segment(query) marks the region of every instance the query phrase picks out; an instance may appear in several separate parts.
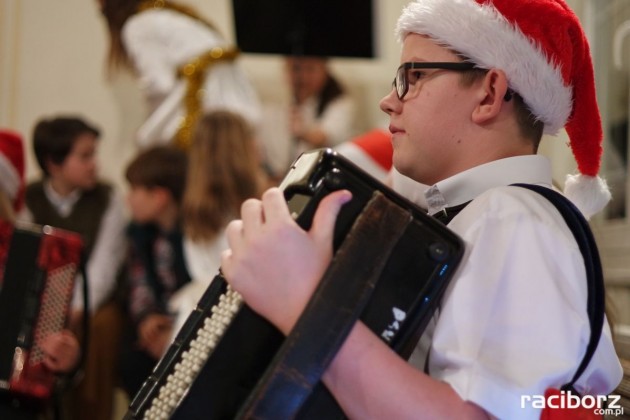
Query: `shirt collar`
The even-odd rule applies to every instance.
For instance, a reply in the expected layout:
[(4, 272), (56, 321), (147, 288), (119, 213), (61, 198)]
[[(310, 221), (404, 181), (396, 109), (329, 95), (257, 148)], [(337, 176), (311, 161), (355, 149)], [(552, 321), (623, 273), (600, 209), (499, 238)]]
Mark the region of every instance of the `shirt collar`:
[(81, 196), (81, 192), (78, 188), (65, 197), (59, 194), (54, 190), (49, 181), (44, 182), (44, 192), (47, 198), (53, 206), (61, 216), (66, 217), (70, 214), (74, 206)]
[(487, 190), (496, 187), (517, 183), (541, 184), (551, 187), (552, 179), (550, 162), (546, 157), (538, 155), (528, 155), (501, 159), (472, 168), (439, 182), (429, 188), (425, 193), (429, 214), (433, 214), (446, 208), (462, 204), (468, 202)]

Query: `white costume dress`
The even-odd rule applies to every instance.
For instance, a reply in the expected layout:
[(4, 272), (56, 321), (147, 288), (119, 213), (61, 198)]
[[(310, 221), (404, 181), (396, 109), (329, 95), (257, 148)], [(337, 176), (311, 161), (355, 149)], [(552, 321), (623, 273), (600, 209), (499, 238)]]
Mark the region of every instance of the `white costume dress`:
[[(185, 80), (177, 77), (178, 71), (181, 67), (215, 47), (229, 48), (230, 46), (220, 35), (202, 22), (177, 11), (168, 9), (150, 9), (131, 16), (124, 25), (122, 32), (123, 43), (136, 70), (150, 110), (150, 115), (137, 132), (137, 144), (142, 147), (160, 143), (168, 143), (174, 136), (185, 113), (183, 104), (186, 88)], [(238, 113), (256, 126), (260, 121), (261, 111), (258, 96), (243, 70), (234, 61), (222, 61), (209, 66), (202, 92), (202, 110), (226, 109)]]

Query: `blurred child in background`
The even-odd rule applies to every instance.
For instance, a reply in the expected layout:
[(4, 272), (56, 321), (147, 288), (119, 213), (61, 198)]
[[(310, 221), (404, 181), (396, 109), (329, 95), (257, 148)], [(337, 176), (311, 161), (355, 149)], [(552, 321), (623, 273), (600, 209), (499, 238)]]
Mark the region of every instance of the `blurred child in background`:
[(86, 252), (86, 267), (88, 286), (88, 308), (83, 307), (82, 281), (77, 281), (72, 307), (71, 328), (80, 335), (80, 324), (86, 310), (89, 317), (90, 338), (84, 375), (75, 394), (72, 409), (74, 417), (110, 420), (111, 414), (117, 361), (116, 356), (122, 324), (122, 315), (113, 301), (117, 282), (117, 277), (124, 255), (124, 231), (126, 223), (123, 202), (112, 186), (99, 179), (97, 157), (100, 131), (82, 118), (72, 116), (60, 116), (38, 121), (33, 132), (33, 149), (43, 175), (40, 180), (30, 183), (26, 189), (26, 204), (35, 224), (45, 224), (79, 233), (84, 241)]
[(184, 260), (183, 237), (181, 226), (181, 202), (186, 180), (187, 156), (185, 152), (173, 146), (154, 146), (138, 154), (127, 167), (126, 176), (129, 183), (128, 203), (133, 221), (128, 228), (129, 248), (126, 279), (126, 286), (128, 294), (127, 309), (131, 324), (131, 329), (123, 341), (121, 360), (122, 385), (130, 398), (134, 396), (148, 376), (169, 343), (172, 332), (172, 319), (167, 306), (169, 300), (175, 292), (191, 280)]
[(179, 314), (174, 332), (178, 330), (220, 268), (221, 252), (228, 248), (224, 230), (229, 221), (237, 217), (242, 203), (247, 199), (258, 197), (267, 186), (268, 181), (261, 165), (261, 158), (251, 125), (241, 116), (230, 111), (215, 111), (201, 117), (189, 153), (189, 164), (186, 187), (182, 204), (183, 226), (185, 235), (184, 246), (186, 261), (193, 281), (174, 296), (170, 307)]
[(355, 104), (353, 99), (339, 81), (334, 77), (329, 68), (327, 59), (323, 57), (299, 56), (291, 56), (286, 59), (286, 68), (294, 102), (290, 112), (290, 130), (295, 143), (295, 150), (294, 157), (307, 150), (324, 147), (332, 147), (350, 139), (354, 134)]

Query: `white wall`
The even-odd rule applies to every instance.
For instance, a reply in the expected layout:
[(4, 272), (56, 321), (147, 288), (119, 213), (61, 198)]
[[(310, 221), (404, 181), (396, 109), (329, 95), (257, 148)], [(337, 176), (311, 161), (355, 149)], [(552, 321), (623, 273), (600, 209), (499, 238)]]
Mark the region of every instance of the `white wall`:
[[(11, 128), (23, 133), (29, 142), (33, 125), (39, 118), (64, 113), (77, 113), (102, 128), (102, 140), (100, 148), (101, 170), (104, 176), (122, 185), (122, 171), (126, 162), (135, 150), (132, 139), (134, 131), (144, 117), (144, 106), (132, 76), (124, 74), (108, 82), (104, 68), (107, 44), (105, 24), (98, 11), (96, 0), (0, 0), (0, 126)], [(331, 62), (334, 73), (355, 92), (360, 94), (362, 115), (360, 128), (369, 128), (383, 121), (377, 102), (389, 89), (398, 60), (400, 48), (392, 35), (396, 19), (407, 0), (375, 0), (380, 53), (378, 59), (336, 59)], [(243, 54), (241, 61), (265, 101), (284, 94), (284, 75), (280, 56)], [(190, 0), (186, 3), (195, 7), (214, 22), (230, 41), (234, 41), (231, 0)], [(38, 176), (38, 170), (29, 150), (28, 177)]]
[[(144, 117), (144, 105), (131, 75), (124, 73), (112, 81), (108, 81), (104, 70), (107, 42), (105, 24), (98, 11), (97, 0), (0, 0), (0, 126), (12, 128), (24, 134), (28, 141), (34, 123), (41, 117), (64, 113), (78, 113), (102, 128), (101, 157), (101, 170), (104, 176), (123, 186), (122, 171), (127, 161), (134, 151), (133, 133)], [(331, 64), (334, 72), (358, 97), (361, 111), (360, 129), (368, 129), (386, 122), (385, 116), (378, 108), (378, 100), (388, 92), (399, 57), (400, 48), (393, 36), (395, 22), (407, 0), (374, 0), (377, 32), (378, 59), (334, 59)], [(280, 56), (244, 54), (240, 60), (266, 102), (286, 95), (282, 62)], [(192, 5), (214, 22), (230, 41), (234, 41), (231, 0), (187, 0), (187, 4)], [(550, 156), (558, 162), (557, 181), (562, 182), (562, 174), (573, 170), (574, 163), (563, 139), (544, 140), (541, 152)], [(28, 177), (32, 178), (39, 173), (29, 150)], [(572, 0), (568, 3), (574, 7), (581, 5), (583, 0)]]

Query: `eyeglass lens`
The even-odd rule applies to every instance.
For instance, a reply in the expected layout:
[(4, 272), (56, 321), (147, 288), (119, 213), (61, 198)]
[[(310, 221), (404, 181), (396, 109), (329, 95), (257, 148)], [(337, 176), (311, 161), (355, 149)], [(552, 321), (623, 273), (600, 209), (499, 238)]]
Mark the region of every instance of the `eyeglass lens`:
[(396, 76), (393, 82), (393, 86), (396, 90), (399, 100), (402, 100), (408, 91), (409, 85), (407, 74), (408, 70), (414, 68), (437, 69), (456, 71), (466, 71), (471, 70), (476, 67), (473, 63), (467, 62), (405, 62), (397, 70)]

